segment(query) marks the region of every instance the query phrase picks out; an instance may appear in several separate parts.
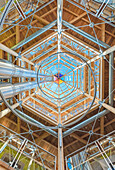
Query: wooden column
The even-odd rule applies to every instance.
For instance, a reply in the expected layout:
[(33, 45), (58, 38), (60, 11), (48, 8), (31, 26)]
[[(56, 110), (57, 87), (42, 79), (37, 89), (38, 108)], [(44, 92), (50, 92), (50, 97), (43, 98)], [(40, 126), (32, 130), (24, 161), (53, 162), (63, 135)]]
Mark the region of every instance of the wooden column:
[(21, 127), (21, 121), (19, 117), (17, 117), (17, 133), (20, 133)]
[(17, 45), (20, 41), (20, 30), (18, 25), (16, 25), (16, 43)]
[[(20, 26), (16, 25), (16, 43), (17, 45), (20, 41), (20, 32), (19, 27)], [(21, 120), (18, 116), (17, 118), (17, 133), (20, 133), (21, 127)], [(18, 58), (16, 62), (17, 65), (20, 66), (20, 59)], [(20, 78), (17, 78), (17, 82), (20, 82)], [(20, 93), (18, 96), (18, 100), (20, 100)]]
[(3, 59), (4, 58), (3, 54), (3, 50), (0, 49), (0, 59)]
[(64, 158), (63, 145), (63, 138), (62, 134), (61, 121), (60, 107), (59, 106), (59, 111), (58, 124), (58, 170), (64, 170)]
[[(101, 73), (101, 76), (100, 74), (101, 81), (100, 85), (101, 87), (100, 92), (100, 97), (102, 102), (104, 98), (104, 66), (105, 68), (104, 63), (104, 59), (105, 58), (101, 57), (101, 71), (100, 69)], [(104, 117), (103, 115), (100, 119), (100, 133), (103, 134), (104, 134)], [(101, 38), (104, 43), (105, 41), (105, 24), (102, 24), (102, 31), (101, 32), (102, 38)]]

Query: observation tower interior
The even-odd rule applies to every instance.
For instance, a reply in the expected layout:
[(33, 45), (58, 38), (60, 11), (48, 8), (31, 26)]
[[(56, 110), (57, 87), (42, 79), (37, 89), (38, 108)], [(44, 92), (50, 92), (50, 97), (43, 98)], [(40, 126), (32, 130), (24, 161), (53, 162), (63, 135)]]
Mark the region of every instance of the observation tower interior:
[(115, 170), (115, 0), (0, 0), (0, 170), (68, 170)]

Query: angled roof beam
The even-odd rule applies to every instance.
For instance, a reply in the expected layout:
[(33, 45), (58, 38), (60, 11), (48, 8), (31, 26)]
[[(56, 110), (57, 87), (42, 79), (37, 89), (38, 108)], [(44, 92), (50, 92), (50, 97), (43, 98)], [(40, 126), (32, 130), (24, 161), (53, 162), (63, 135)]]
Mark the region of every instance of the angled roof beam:
[(64, 21), (62, 22), (64, 26), (65, 26), (77, 33), (88, 39), (93, 42), (105, 48), (109, 48), (110, 46), (107, 44), (99, 40), (97, 42), (96, 38), (89, 34), (80, 29), (75, 27), (75, 26), (71, 24), (66, 21), (62, 20)]
[[(70, 0), (65, 0), (67, 1), (73, 5), (76, 6), (81, 9), (87, 12), (93, 16), (96, 17), (95, 13), (92, 12), (87, 10), (88, 9), (84, 9), (86, 8), (82, 6), (77, 3), (74, 2)], [(103, 21), (107, 21), (107, 20), (101, 17), (98, 18)], [(113, 26), (114, 27), (115, 27), (114, 23), (109, 22), (109, 25)]]
[(75, 105), (79, 104), (89, 98), (86, 97), (72, 104), (61, 111), (61, 114), (69, 109), (72, 109), (70, 108), (77, 106)]
[[(49, 122), (51, 125), (55, 125), (56, 127), (57, 123), (56, 119), (53, 119), (49, 116), (43, 111), (37, 110), (28, 104), (27, 103), (23, 103), (22, 105), (24, 109), (25, 109), (30, 112), (34, 115), (37, 115), (35, 116), (42, 118), (40, 119), (47, 121), (45, 122)], [(50, 113), (49, 111), (48, 113)], [(33, 102), (32, 101), (32, 103), (33, 103)]]
[[(90, 64), (90, 63), (95, 61), (99, 59), (105, 55), (106, 55), (114, 51), (115, 51), (115, 45), (111, 47), (104, 51), (102, 54), (98, 55), (95, 57), (87, 61), (88, 64)], [(85, 63), (84, 63), (80, 66), (79, 66), (72, 71), (74, 71), (80, 68), (85, 66), (87, 64)]]
[(25, 39), (23, 40), (19, 43), (13, 47), (11, 48), (14, 50), (15, 50), (23, 46), (29, 42), (42, 34), (48, 30), (56, 25), (56, 20), (52, 22), (44, 27), (42, 28), (44, 29), (41, 29), (36, 32)]

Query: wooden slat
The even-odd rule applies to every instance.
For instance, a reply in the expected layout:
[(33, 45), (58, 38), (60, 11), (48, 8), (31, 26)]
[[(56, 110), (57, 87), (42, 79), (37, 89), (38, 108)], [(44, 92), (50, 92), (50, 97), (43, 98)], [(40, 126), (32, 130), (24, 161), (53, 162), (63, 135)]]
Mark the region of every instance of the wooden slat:
[(70, 21), (70, 24), (72, 24), (77, 21), (78, 21), (83, 17), (87, 15), (86, 11), (85, 13), (84, 11), (82, 14)]
[(88, 144), (86, 143), (88, 142), (81, 137), (76, 134), (75, 135), (74, 133), (69, 136), (72, 137), (76, 139), (84, 144)]
[[(78, 140), (76, 140), (72, 142), (67, 144), (68, 145), (64, 146), (64, 150), (65, 149), (68, 147), (69, 147), (74, 144), (78, 142)], [(115, 119), (110, 120), (112, 121), (107, 122), (104, 126), (105, 127), (106, 127), (115, 122)], [(97, 128), (92, 131), (95, 132), (96, 132), (100, 130), (100, 127), (97, 127)], [(84, 135), (80, 138), (84, 138), (83, 139), (89, 136), (88, 132), (87, 134)]]

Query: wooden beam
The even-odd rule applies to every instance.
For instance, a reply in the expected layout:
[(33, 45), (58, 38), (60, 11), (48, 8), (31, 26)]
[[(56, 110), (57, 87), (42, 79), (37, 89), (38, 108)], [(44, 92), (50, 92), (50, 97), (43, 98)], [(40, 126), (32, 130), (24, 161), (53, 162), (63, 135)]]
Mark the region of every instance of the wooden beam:
[(3, 50), (0, 49), (0, 59), (4, 59)]
[[(109, 36), (106, 42), (108, 44), (110, 44), (111, 40), (113, 37)], [(115, 35), (115, 29), (114, 27), (111, 33)], [(115, 37), (113, 41), (114, 42), (115, 42)], [(115, 43), (112, 43), (114, 44), (115, 44)]]
[(17, 45), (20, 41), (20, 28), (17, 24), (16, 26), (16, 43)]
[(105, 41), (105, 34), (106, 30), (105, 27), (105, 23), (101, 25), (102, 29), (101, 30), (101, 39), (104, 43)]
[(38, 116), (44, 120), (50, 123), (51, 124), (56, 126), (57, 124), (57, 122), (53, 120), (52, 121), (50, 117), (44, 115), (33, 108), (26, 104), (22, 104), (23, 108), (27, 110), (31, 113), (37, 116)]
[(104, 117), (103, 115), (100, 119), (100, 132), (103, 136), (104, 134)]
[(41, 141), (42, 140), (50, 135), (48, 134), (50, 133), (45, 132), (36, 139), (35, 140), (36, 144), (39, 145)]
[(76, 139), (86, 145), (87, 143), (88, 142), (81, 137), (74, 133), (69, 136), (72, 137)]
[[(16, 123), (12, 120), (9, 118), (5, 117), (4, 116), (3, 121), (6, 120), (4, 121), (9, 122), (16, 126), (17, 126), (17, 123)], [(44, 141), (44, 142), (52, 147), (57, 150), (57, 147), (50, 143), (42, 139), (41, 142)], [(25, 127), (22, 125), (21, 124), (21, 129), (22, 129), (27, 132), (29, 131), (29, 129)], [(39, 138), (39, 135), (34, 132), (33, 131), (33, 136)], [(3, 122), (2, 121), (2, 123), (3, 123)], [(6, 123), (5, 124), (6, 126)]]
[(103, 52), (103, 55), (106, 55), (111, 53), (115, 51), (115, 45), (113, 45), (113, 46)]
[(83, 13), (72, 20), (71, 19), (70, 24), (72, 24), (77, 21), (77, 22), (82, 18), (88, 14), (85, 12), (83, 12)]
[(48, 25), (49, 23), (49, 22), (41, 17), (37, 16), (39, 15), (34, 14), (34, 19), (38, 20), (38, 21), (44, 25)]
[[(77, 17), (79, 16), (79, 15), (72, 11), (66, 8), (64, 8), (64, 10), (73, 15)], [(115, 37), (114, 33), (108, 32), (110, 31), (105, 30), (105, 33), (115, 38)], [(87, 23), (90, 24), (90, 21), (87, 19), (82, 17), (81, 20), (82, 20)], [(94, 25), (94, 27), (100, 30), (101, 30), (101, 27), (97, 26), (99, 25)]]
[(105, 103), (102, 103), (103, 108), (104, 107), (111, 112), (115, 114), (115, 108)]
[[(76, 140), (70, 143), (65, 146), (64, 147), (65, 150), (68, 146), (69, 147), (74, 144), (78, 142), (78, 139), (76, 139)], [(104, 127), (104, 128), (115, 122), (115, 118), (105, 124)], [(87, 134), (84, 134), (81, 138), (83, 139), (89, 136), (88, 132)], [(92, 131), (95, 132), (96, 132), (100, 130), (100, 126), (98, 127), (97, 128)]]
[(17, 133), (20, 133), (21, 131), (21, 120), (18, 116), (17, 118)]

